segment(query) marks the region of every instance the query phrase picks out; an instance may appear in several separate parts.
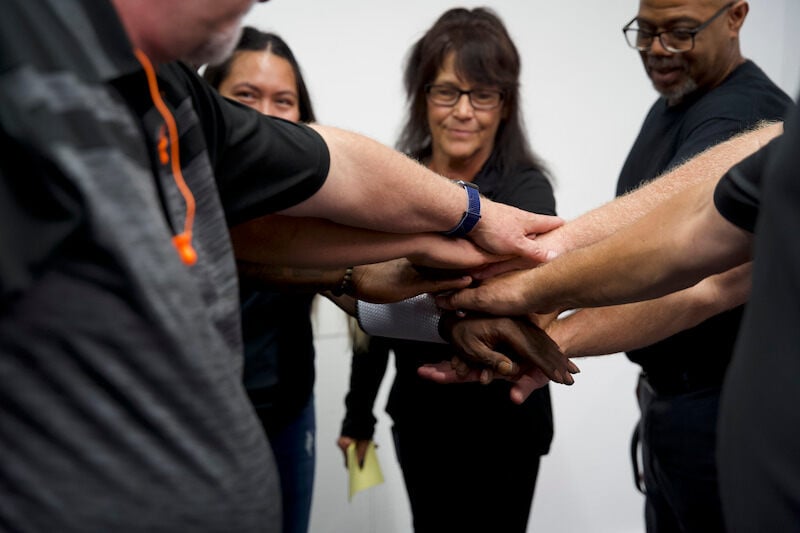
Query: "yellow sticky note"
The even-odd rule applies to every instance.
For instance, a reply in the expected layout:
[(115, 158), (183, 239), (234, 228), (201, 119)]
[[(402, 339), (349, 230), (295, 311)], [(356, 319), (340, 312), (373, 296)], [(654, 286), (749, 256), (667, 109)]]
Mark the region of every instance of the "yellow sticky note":
[(351, 501), (353, 496), (359, 492), (380, 484), (384, 481), (382, 473), (379, 465), (374, 442), (370, 442), (366, 452), (363, 467), (359, 467), (358, 460), (356, 454), (355, 443), (351, 443), (347, 449), (347, 462), (349, 474), (349, 494), (348, 501)]

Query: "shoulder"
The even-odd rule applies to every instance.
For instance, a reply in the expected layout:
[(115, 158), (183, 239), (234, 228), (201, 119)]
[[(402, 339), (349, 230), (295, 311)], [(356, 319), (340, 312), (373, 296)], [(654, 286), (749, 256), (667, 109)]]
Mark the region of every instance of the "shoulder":
[(781, 120), (791, 103), (791, 98), (782, 90), (753, 62), (748, 60), (737, 68), (724, 82), (701, 97), (687, 112), (687, 119), (697, 122), (703, 122), (709, 119), (716, 118), (738, 121), (748, 124), (764, 120)]
[(495, 201), (540, 214), (556, 214), (555, 201), (552, 184), (547, 175), (540, 169), (529, 166), (523, 166), (516, 169), (501, 173), (495, 169), (495, 179), (492, 188), (487, 191), (487, 197)]
[(687, 109), (680, 129), (678, 159), (685, 159), (706, 148), (756, 126), (763, 121), (781, 121), (791, 107), (792, 100), (776, 85), (752, 61), (747, 61), (738, 68), (720, 85), (701, 97)]

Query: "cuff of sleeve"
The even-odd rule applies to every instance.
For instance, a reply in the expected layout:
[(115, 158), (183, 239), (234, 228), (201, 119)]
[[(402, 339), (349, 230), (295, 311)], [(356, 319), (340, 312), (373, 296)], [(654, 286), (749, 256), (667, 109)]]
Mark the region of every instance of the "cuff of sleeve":
[(356, 303), (358, 320), (362, 329), (370, 335), (418, 341), (440, 343), (447, 343), (439, 334), (439, 322), (442, 312), (436, 305), (433, 297), (427, 294), (423, 294), (400, 302), (389, 304), (374, 304), (360, 301)]
[(372, 440), (374, 436), (374, 431), (376, 420), (374, 416), (370, 415), (371, 420), (355, 420), (347, 419), (343, 422), (340, 434), (358, 440)]

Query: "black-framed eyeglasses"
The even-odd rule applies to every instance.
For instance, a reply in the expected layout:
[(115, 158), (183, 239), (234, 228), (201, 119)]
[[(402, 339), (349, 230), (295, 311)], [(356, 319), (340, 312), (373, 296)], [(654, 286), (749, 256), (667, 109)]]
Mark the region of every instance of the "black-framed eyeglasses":
[(425, 91), (430, 102), (435, 105), (450, 107), (456, 105), (462, 95), (466, 94), (473, 108), (477, 110), (491, 110), (497, 107), (502, 103), (504, 96), (504, 92), (500, 90), (480, 88), (468, 90), (463, 90), (455, 86), (443, 84), (426, 84)]
[(692, 29), (679, 28), (656, 32), (630, 26), (638, 21), (636, 16), (622, 28), (628, 46), (643, 52), (649, 51), (657, 36), (662, 47), (670, 53), (682, 53), (690, 51), (694, 48), (695, 36), (736, 3), (734, 0), (725, 5), (710, 18), (698, 26)]

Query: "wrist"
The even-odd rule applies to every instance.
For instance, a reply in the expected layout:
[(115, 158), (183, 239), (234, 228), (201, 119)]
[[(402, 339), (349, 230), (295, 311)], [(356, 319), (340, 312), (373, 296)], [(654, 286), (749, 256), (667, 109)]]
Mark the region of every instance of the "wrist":
[(368, 335), (437, 343), (445, 343), (438, 331), (439, 321), (442, 311), (437, 307), (433, 298), (427, 294), (422, 294), (409, 299), (391, 304), (374, 304), (360, 300), (356, 302), (357, 309), (356, 316), (361, 327)]
[(440, 337), (448, 343), (452, 343), (452, 333), (455, 325), (460, 319), (456, 311), (443, 311), (441, 317), (440, 315), (437, 328)]
[(336, 285), (333, 286), (330, 290), (333, 295), (338, 297), (344, 295), (353, 296), (355, 293), (355, 285), (353, 281), (353, 277), (354, 267), (347, 267)]
[(481, 199), (479, 190), (476, 184), (460, 180), (455, 183), (463, 188), (466, 193), (467, 202), (466, 209), (463, 213), (461, 218), (456, 226), (443, 233), (447, 236), (458, 237), (462, 237), (468, 234), (477, 224), (481, 217)]

